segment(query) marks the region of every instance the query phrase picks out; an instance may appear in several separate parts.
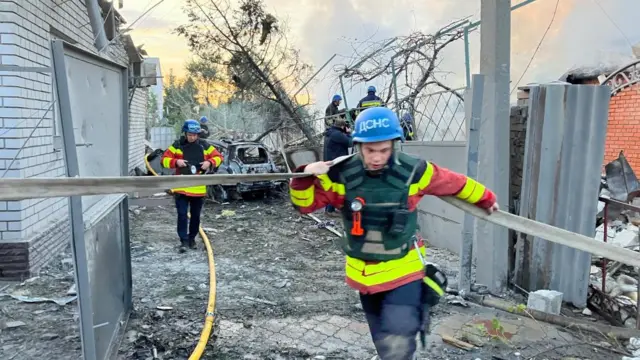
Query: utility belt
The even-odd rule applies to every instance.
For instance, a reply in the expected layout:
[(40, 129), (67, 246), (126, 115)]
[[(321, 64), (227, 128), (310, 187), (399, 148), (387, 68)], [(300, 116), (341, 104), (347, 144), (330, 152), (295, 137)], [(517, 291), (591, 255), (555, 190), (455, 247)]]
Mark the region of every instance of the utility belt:
[(429, 327), (430, 323), (429, 312), (430, 308), (438, 304), (441, 298), (444, 294), (448, 283), (448, 279), (444, 273), (432, 263), (428, 263), (422, 254), (416, 240), (414, 240), (414, 244), (419, 257), (424, 266), (425, 277), (423, 277), (422, 290), (422, 301), (424, 305), (421, 314), (421, 321), (420, 340), (423, 348), (426, 348), (426, 336), (429, 332)]

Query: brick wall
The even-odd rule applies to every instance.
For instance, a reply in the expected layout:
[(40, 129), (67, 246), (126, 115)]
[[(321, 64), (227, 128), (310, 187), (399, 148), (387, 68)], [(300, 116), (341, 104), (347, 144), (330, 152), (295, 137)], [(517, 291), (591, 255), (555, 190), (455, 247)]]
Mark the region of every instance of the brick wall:
[(640, 175), (640, 84), (635, 84), (622, 90), (612, 97), (610, 104), (609, 119), (605, 148), (605, 164), (617, 158), (620, 151), (624, 150), (625, 155), (636, 174)]
[[(0, 175), (7, 177), (57, 177), (66, 175), (61, 151), (54, 148), (53, 138), (55, 129), (54, 116), (45, 110), (52, 100), (52, 78), (50, 74), (0, 71)], [(95, 53), (92, 32), (84, 0), (1, 0), (0, 5), (0, 64), (33, 67), (46, 67), (51, 65), (50, 40), (63, 36), (76, 42), (76, 46)], [(41, 267), (69, 241), (67, 198), (57, 198), (4, 202), (0, 202), (0, 278), (24, 278)], [(146, 104), (138, 101), (132, 106), (134, 114), (130, 120), (130, 158), (132, 164), (139, 164), (140, 152), (144, 150), (144, 118), (137, 115), (146, 112)], [(121, 41), (117, 40), (106, 49), (102, 55), (123, 65), (128, 64), (128, 58)], [(5, 170), (14, 159), (9, 170)]]
[(510, 190), (509, 196), (510, 202), (509, 206), (513, 210), (512, 212), (517, 214), (519, 211), (519, 203), (521, 190), (524, 159), (528, 110), (528, 106), (511, 106), (510, 121)]
[(140, 169), (144, 169), (144, 162), (143, 158), (145, 149), (144, 147), (145, 133), (146, 135), (145, 121), (147, 113), (148, 88), (136, 88), (131, 103), (129, 113), (129, 172), (133, 173), (135, 167), (139, 167)]

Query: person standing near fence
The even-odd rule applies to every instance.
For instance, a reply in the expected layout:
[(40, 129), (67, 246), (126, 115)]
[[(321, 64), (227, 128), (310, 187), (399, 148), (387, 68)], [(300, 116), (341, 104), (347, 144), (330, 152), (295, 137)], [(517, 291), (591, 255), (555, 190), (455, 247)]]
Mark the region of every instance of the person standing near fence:
[(343, 112), (339, 108), (342, 98), (339, 94), (333, 96), (331, 103), (330, 103), (325, 110), (325, 124), (330, 127), (335, 121), (338, 117), (339, 114)]
[(412, 122), (414, 122), (410, 113), (405, 113), (401, 118), (401, 126), (403, 130), (404, 139), (407, 141), (411, 141), (414, 140), (414, 134)]
[[(182, 127), (183, 135), (164, 151), (161, 162), (163, 167), (175, 169), (175, 175), (189, 175), (196, 176), (218, 168), (222, 162), (223, 157), (211, 144), (199, 138), (201, 131), (200, 122), (190, 119), (185, 121)], [(195, 238), (199, 232), (200, 222), (200, 216), (206, 194), (206, 185), (176, 188), (170, 190), (174, 194), (177, 213), (177, 231), (180, 242), (179, 252), (184, 253), (188, 247), (195, 250), (196, 246)], [(190, 220), (188, 215), (190, 212)]]
[(201, 132), (199, 135), (200, 138), (205, 139), (209, 137), (210, 136), (210, 132), (207, 124), (208, 120), (209, 119), (205, 116), (202, 116), (199, 121), (200, 121)]
[(353, 134), (353, 141), (358, 149), (357, 153), (335, 164), (331, 161), (321, 161), (298, 167), (295, 171), (314, 175), (292, 179), (290, 186), (291, 201), (298, 211), (306, 214), (330, 204), (341, 211), (345, 232), (343, 246), (346, 256), (346, 283), (358, 292), (375, 347), (381, 360), (414, 360), (417, 347), (416, 337), (419, 333), (423, 344), (429, 323), (428, 309), (437, 303), (446, 286), (446, 276), (433, 264), (427, 263), (425, 243), (417, 234), (417, 205), (424, 195), (453, 196), (484, 209), (489, 213), (499, 209), (494, 193), (473, 179), (395, 149), (395, 142), (403, 138), (402, 129), (395, 113), (388, 108), (377, 107), (363, 110), (356, 118)]

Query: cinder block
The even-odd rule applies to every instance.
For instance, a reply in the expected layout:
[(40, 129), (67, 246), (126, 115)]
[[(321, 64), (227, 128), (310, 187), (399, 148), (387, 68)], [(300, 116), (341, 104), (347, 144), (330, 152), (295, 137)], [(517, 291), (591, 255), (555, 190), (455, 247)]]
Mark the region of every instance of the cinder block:
[(540, 311), (547, 313), (558, 315), (560, 314), (561, 307), (562, 305), (563, 293), (557, 291), (551, 290), (539, 290), (534, 292), (529, 293), (527, 305), (527, 308)]

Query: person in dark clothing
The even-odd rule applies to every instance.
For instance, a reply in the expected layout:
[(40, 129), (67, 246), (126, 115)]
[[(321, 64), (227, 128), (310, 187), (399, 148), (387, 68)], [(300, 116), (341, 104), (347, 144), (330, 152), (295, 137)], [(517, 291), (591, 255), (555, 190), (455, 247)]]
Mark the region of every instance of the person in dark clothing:
[[(200, 139), (201, 129), (199, 122), (193, 119), (189, 119), (184, 122), (182, 129), (183, 135), (166, 149), (161, 159), (161, 163), (164, 168), (175, 169), (175, 175), (184, 176), (197, 176), (219, 167), (223, 159), (222, 154), (206, 141)], [(177, 232), (180, 239), (180, 253), (185, 252), (187, 247), (196, 248), (195, 238), (199, 232), (200, 224), (200, 215), (207, 191), (205, 184), (196, 186), (182, 187), (170, 189), (174, 195), (177, 212)], [(192, 215), (190, 220), (188, 214)]]
[(402, 117), (400, 122), (403, 132), (404, 137), (406, 141), (410, 141), (414, 140), (414, 134), (412, 122), (414, 122), (410, 113), (405, 113)]
[[(348, 155), (350, 146), (352, 148), (352, 141), (349, 129), (346, 122), (343, 118), (339, 118), (333, 123), (335, 124), (325, 131), (324, 152), (324, 161), (331, 161), (341, 156)], [(327, 205), (325, 211), (327, 215), (340, 215), (335, 210), (335, 208), (331, 205)]]
[(367, 90), (368, 95), (361, 99), (357, 105), (358, 113), (370, 107), (375, 107), (384, 106), (381, 98), (376, 95), (376, 90), (375, 86), (369, 86)]
[(206, 116), (202, 116), (199, 121), (200, 122), (201, 132), (199, 136), (201, 138), (205, 139), (209, 137), (210, 133), (207, 125), (205, 124), (209, 121), (208, 120)]
[(336, 115), (338, 115), (342, 113), (342, 112), (339, 108), (342, 98), (340, 95), (337, 94), (333, 96), (332, 101), (327, 107), (325, 111), (325, 122), (327, 126), (331, 126), (335, 121), (337, 117)]

